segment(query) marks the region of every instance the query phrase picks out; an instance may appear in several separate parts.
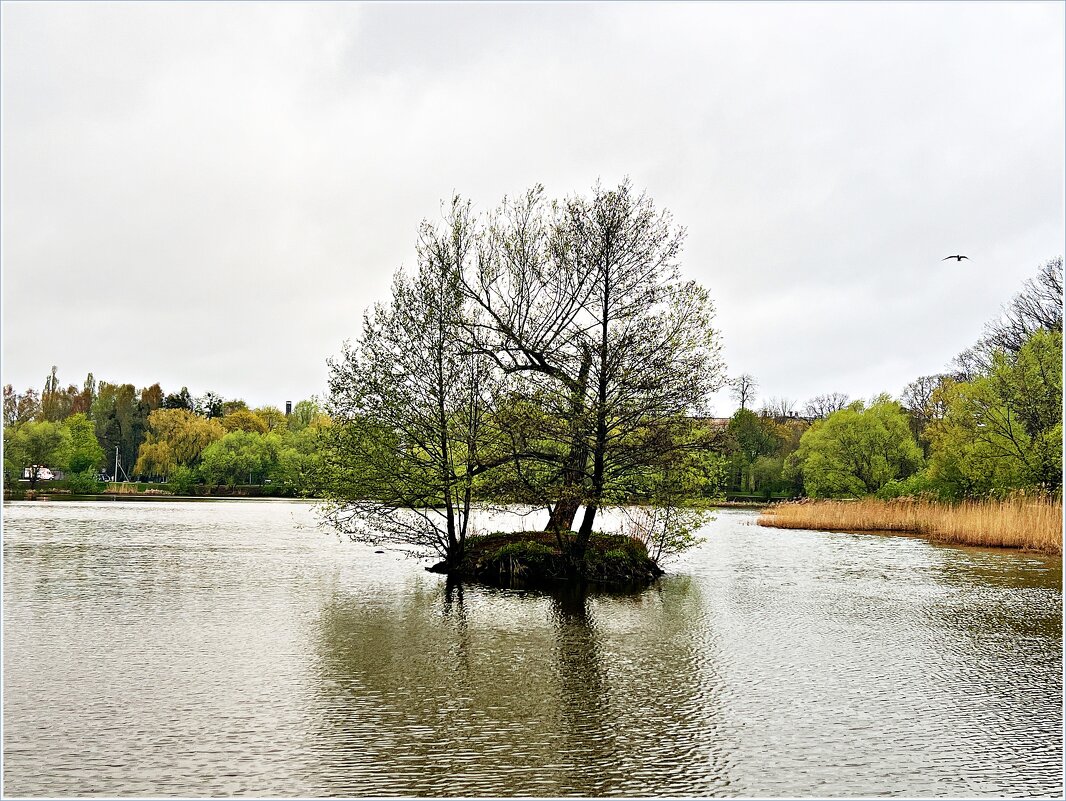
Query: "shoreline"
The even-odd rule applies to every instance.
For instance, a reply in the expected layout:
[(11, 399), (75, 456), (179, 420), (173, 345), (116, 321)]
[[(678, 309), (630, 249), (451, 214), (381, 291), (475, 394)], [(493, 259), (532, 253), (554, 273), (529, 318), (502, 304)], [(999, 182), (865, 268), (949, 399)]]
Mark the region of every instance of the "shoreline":
[[(312, 503), (323, 502), (325, 498), (315, 497), (232, 495), (219, 494), (207, 495), (182, 495), (147, 493), (98, 493), (76, 494), (62, 491), (52, 492), (37, 490), (34, 497), (15, 497), (5, 494), (3, 498), (4, 502), (69, 501), (113, 501), (117, 500), (152, 501), (222, 501), (226, 500), (253, 501), (308, 502)], [(724, 501), (712, 504), (708, 508), (712, 510), (719, 509), (759, 510), (765, 509), (774, 504), (769, 502)]]
[(15, 502), (33, 503), (37, 502), (76, 501), (105, 502), (125, 501), (146, 502), (210, 502), (233, 501), (245, 502), (258, 501), (291, 503), (300, 502), (313, 503), (322, 500), (315, 498), (303, 498), (268, 496), (214, 495), (210, 496), (174, 495), (161, 495), (137, 493), (76, 494), (66, 493), (38, 493), (34, 498), (24, 498), (4, 497), (4, 503)]
[(898, 535), (924, 538), (942, 544), (1010, 549), (1061, 557), (1063, 553), (1062, 501), (1046, 498), (1019, 496), (1003, 501), (987, 500), (950, 503), (910, 499), (880, 500), (870, 498), (850, 501), (820, 500), (779, 504), (766, 509), (757, 520), (758, 525), (773, 528)]

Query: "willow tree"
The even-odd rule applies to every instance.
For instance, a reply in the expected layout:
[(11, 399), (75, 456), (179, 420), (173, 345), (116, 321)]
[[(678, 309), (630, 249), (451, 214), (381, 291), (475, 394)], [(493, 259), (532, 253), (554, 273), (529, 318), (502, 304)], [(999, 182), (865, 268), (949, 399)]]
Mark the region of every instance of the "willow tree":
[(218, 420), (203, 418), (186, 409), (181, 408), (171, 409), (160, 408), (152, 411), (148, 417), (148, 432), (138, 451), (138, 456), (133, 470), (134, 474), (168, 476), (178, 467), (189, 467), (198, 463), (204, 450), (214, 442), (222, 438), (226, 432)]
[(458, 275), (472, 256), (474, 243), (469, 230), (460, 224), (440, 233), (424, 224), (418, 248), (418, 267), (416, 275), (395, 274), (390, 301), (378, 304), (364, 317), (362, 335), (354, 344), (346, 344), (341, 358), (331, 361), (329, 411), (336, 424), (329, 429), (327, 451), (329, 515), (334, 524), (356, 539), (375, 543), (385, 539), (406, 544), (421, 553), (437, 553), (449, 564), (461, 560), (469, 530), (477, 477), (487, 469), (493, 438), (487, 422), (493, 383), (489, 362), (482, 356), (470, 352), (461, 333), (475, 322), (464, 298)]

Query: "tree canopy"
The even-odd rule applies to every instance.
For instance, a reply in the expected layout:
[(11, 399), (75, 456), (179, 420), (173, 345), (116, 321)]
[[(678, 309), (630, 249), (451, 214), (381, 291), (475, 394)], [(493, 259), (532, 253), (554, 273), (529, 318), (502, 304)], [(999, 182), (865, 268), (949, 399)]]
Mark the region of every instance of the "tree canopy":
[[(702, 411), (711, 393), (724, 383), (712, 302), (705, 289), (680, 277), (679, 256), (685, 232), (626, 182), (611, 190), (596, 186), (589, 195), (549, 203), (539, 186), (479, 219), (462, 199), (452, 199), (442, 226), (421, 226), (418, 273), (412, 278), (397, 274), (390, 303), (377, 306), (364, 323), (362, 338), (331, 366), (331, 415), (345, 423), (336, 430), (334, 465), (348, 464), (348, 481), (333, 488), (336, 513), (367, 519), (382, 507), (403, 507), (431, 522), (427, 508), (433, 499), (443, 509), (435, 549), (448, 559), (461, 552), (469, 502), (488, 486), (549, 510), (549, 529), (558, 533), (570, 528), (580, 505), (585, 511), (572, 550), (580, 559), (601, 505), (635, 500), (651, 475), (665, 476), (664, 465), (693, 448), (692, 430), (675, 423)], [(660, 479), (655, 492), (660, 495), (675, 483)]]
[(816, 421), (801, 437), (798, 450), (790, 457), (791, 469), (801, 475), (805, 491), (809, 497), (853, 497), (877, 492), (890, 481), (907, 477), (918, 470), (922, 463), (921, 452), (910, 430), (907, 415), (899, 404), (887, 397), (881, 397), (867, 409), (861, 401), (831, 414), (824, 420)]

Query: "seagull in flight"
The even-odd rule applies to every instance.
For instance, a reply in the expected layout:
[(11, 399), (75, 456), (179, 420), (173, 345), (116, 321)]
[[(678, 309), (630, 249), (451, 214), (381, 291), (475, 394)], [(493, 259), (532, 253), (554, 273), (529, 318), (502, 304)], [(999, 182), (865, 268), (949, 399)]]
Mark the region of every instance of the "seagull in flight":
[(942, 260), (954, 259), (960, 262), (964, 259), (968, 260), (968, 256), (962, 255), (953, 255), (946, 257)]

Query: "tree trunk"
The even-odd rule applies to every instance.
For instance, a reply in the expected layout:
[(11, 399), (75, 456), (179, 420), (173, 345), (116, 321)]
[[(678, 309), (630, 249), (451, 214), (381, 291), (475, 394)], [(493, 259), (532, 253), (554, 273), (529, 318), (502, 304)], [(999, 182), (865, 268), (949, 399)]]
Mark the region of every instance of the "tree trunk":
[(575, 497), (568, 497), (557, 502), (550, 515), (545, 531), (558, 533), (572, 530), (573, 522), (581, 501)]
[(576, 388), (572, 391), (570, 409), (570, 450), (565, 461), (562, 475), (563, 483), (561, 495), (550, 516), (545, 531), (559, 533), (571, 530), (577, 511), (581, 504), (579, 489), (583, 481), (588, 455), (588, 447), (582, 428), (582, 419), (585, 406), (585, 397), (592, 356), (589, 350), (584, 350)]
[(607, 421), (608, 369), (608, 333), (610, 314), (611, 276), (611, 261), (609, 243), (604, 257), (603, 290), (603, 297), (600, 315), (600, 339), (598, 351), (598, 362), (596, 417), (596, 428), (593, 452), (593, 469), (591, 493), (585, 508), (582, 524), (574, 543), (573, 558), (576, 564), (583, 560), (590, 538), (604, 484), (606, 446), (608, 429)]

